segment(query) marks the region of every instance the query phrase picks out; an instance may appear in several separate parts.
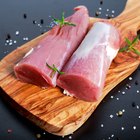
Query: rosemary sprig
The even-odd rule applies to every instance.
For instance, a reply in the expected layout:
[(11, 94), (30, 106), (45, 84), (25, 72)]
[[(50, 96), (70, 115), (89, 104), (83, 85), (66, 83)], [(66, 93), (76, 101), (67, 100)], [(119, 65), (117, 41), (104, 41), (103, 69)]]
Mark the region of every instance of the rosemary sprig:
[(51, 69), (54, 73), (57, 72), (62, 75), (63, 74), (65, 73), (63, 72), (58, 70), (56, 66), (53, 64), (53, 66), (51, 66), (47, 63), (46, 62), (46, 66)]
[(77, 25), (71, 22), (65, 21), (64, 12), (62, 12), (62, 14), (61, 19), (53, 18), (55, 17), (51, 16), (52, 20), (57, 24), (61, 26), (59, 27), (63, 27), (64, 25), (75, 26)]
[(131, 51), (136, 54), (140, 56), (140, 51), (137, 49), (135, 47), (139, 40), (139, 35), (135, 38), (134, 39), (132, 42), (127, 38), (125, 40), (127, 44), (128, 45), (124, 47), (119, 50), (119, 52), (130, 52)]

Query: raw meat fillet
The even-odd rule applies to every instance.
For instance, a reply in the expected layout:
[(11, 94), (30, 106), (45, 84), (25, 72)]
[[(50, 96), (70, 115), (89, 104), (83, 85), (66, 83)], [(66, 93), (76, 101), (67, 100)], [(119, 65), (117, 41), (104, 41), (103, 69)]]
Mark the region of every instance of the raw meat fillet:
[(73, 26), (65, 25), (62, 27), (58, 26), (60, 25), (55, 26), (52, 30), (50, 30), (46, 36), (37, 46), (32, 48), (24, 57), (14, 68), (15, 74), (18, 79), (24, 82), (30, 83), (43, 87), (48, 87), (48, 84), (55, 87), (56, 85), (56, 79), (58, 75), (57, 71), (54, 73), (47, 65), (46, 67), (46, 63), (51, 66), (55, 65), (59, 71), (60, 70), (61, 70), (74, 51), (75, 51), (85, 36), (86, 35), (89, 24), (89, 17), (87, 8), (83, 6), (79, 6), (74, 9), (75, 13), (71, 16), (65, 19), (65, 20), (75, 24), (77, 26)]
[(57, 85), (59, 86), (65, 90), (64, 93), (68, 93), (80, 99), (87, 101), (94, 101), (98, 100), (102, 93), (102, 90), (104, 86), (105, 80), (106, 75), (112, 61), (117, 54), (120, 44), (120, 37), (119, 33), (115, 27), (108, 23), (100, 22), (96, 22), (91, 29), (84, 39), (79, 47), (74, 53), (62, 71), (66, 72), (64, 73), (66, 74), (58, 76)]

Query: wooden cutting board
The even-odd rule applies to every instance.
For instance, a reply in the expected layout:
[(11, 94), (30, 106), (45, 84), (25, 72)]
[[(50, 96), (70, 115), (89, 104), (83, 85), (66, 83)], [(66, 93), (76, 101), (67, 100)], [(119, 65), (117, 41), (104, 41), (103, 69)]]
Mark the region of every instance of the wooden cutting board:
[[(76, 98), (64, 96), (61, 91), (58, 87), (54, 88), (50, 87), (50, 88), (44, 90), (36, 86), (29, 84), (23, 83), (17, 80), (13, 72), (13, 66), (24, 56), (27, 51), (29, 51), (32, 46), (36, 46), (43, 37), (47, 35), (47, 33), (38, 37), (18, 48), (3, 59), (0, 63), (0, 86), (5, 92), (0, 93), (17, 111), (40, 127), (53, 134), (58, 135), (67, 135), (74, 132), (76, 130), (88, 119), (102, 100), (109, 92), (111, 90), (118, 84), (136, 70), (140, 63), (140, 62), (137, 56), (130, 53), (119, 53), (118, 55), (112, 64), (107, 74), (106, 83), (104, 88), (102, 97), (96, 102), (90, 103), (92, 102), (87, 102), (76, 99)], [(122, 14), (115, 18), (110, 20), (109, 21), (113, 24), (120, 30), (122, 37), (122, 43), (121, 47), (125, 45), (123, 40), (126, 36), (132, 39), (140, 28), (140, 0), (128, 0), (125, 9)], [(90, 18), (91, 26), (95, 21), (102, 20), (96, 18)]]

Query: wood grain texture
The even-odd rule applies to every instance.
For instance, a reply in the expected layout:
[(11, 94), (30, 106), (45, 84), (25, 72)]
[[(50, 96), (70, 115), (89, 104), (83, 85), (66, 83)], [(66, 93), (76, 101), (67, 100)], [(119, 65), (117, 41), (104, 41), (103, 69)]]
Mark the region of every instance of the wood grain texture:
[[(89, 117), (91, 115), (102, 100), (109, 92), (111, 90), (118, 84), (136, 70), (140, 63), (139, 59), (136, 55), (129, 53), (128, 54), (124, 53), (119, 53), (113, 62), (108, 72), (104, 89), (102, 97), (96, 102), (86, 102), (72, 97), (64, 96), (61, 91), (58, 87), (54, 88), (50, 87), (44, 90), (36, 86), (29, 84), (23, 83), (17, 80), (13, 72), (13, 66), (24, 56), (26, 52), (30, 50), (31, 47), (36, 46), (43, 37), (47, 35), (47, 33), (43, 34), (45, 35), (40, 36), (33, 40), (18, 48), (3, 59), (0, 63), (0, 86), (5, 92), (1, 93), (6, 100), (11, 103), (14, 108), (24, 116), (25, 116), (37, 125), (47, 131), (56, 135), (67, 135), (72, 133), (80, 127)], [(124, 37), (128, 37), (131, 39), (133, 39), (137, 31), (140, 27), (140, 0), (128, 0), (126, 7), (122, 14), (116, 18), (108, 20), (113, 24), (119, 29), (122, 36), (122, 43), (121, 47), (125, 45), (124, 40), (123, 42)], [(92, 25), (94, 22), (102, 19), (91, 18), (90, 21)]]

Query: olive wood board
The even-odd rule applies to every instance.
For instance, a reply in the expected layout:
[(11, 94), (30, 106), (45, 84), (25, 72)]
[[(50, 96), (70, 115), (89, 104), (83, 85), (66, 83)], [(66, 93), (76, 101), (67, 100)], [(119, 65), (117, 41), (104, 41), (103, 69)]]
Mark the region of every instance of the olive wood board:
[[(50, 133), (62, 136), (70, 134), (77, 130), (91, 115), (95, 110), (99, 104), (103, 99), (112, 89), (136, 70), (140, 63), (139, 57), (134, 54), (130, 53), (119, 53), (115, 59), (112, 63), (107, 75), (105, 84), (101, 98), (96, 102), (87, 102), (77, 99), (73, 97), (69, 97), (62, 94), (62, 90), (58, 87), (54, 88), (50, 87), (46, 89), (42, 89), (34, 85), (23, 83), (17, 80), (15, 76), (13, 71), (13, 67), (17, 62), (21, 60), (25, 53), (31, 49), (31, 47), (36, 46), (43, 37), (47, 35), (47, 33), (42, 35), (23, 45), (12, 52), (5, 57), (0, 61), (0, 86), (4, 92), (0, 92), (0, 93), (17, 111), (37, 125)], [(112, 23), (113, 25), (117, 27), (120, 32), (122, 39), (121, 43), (121, 47), (125, 45), (125, 40), (124, 42), (125, 37), (132, 39), (137, 35), (137, 32), (140, 28), (140, 0), (128, 0), (125, 8), (123, 12), (117, 17), (113, 19), (108, 19), (107, 21)], [(103, 19), (94, 18), (90, 17), (90, 26), (95, 22)]]

